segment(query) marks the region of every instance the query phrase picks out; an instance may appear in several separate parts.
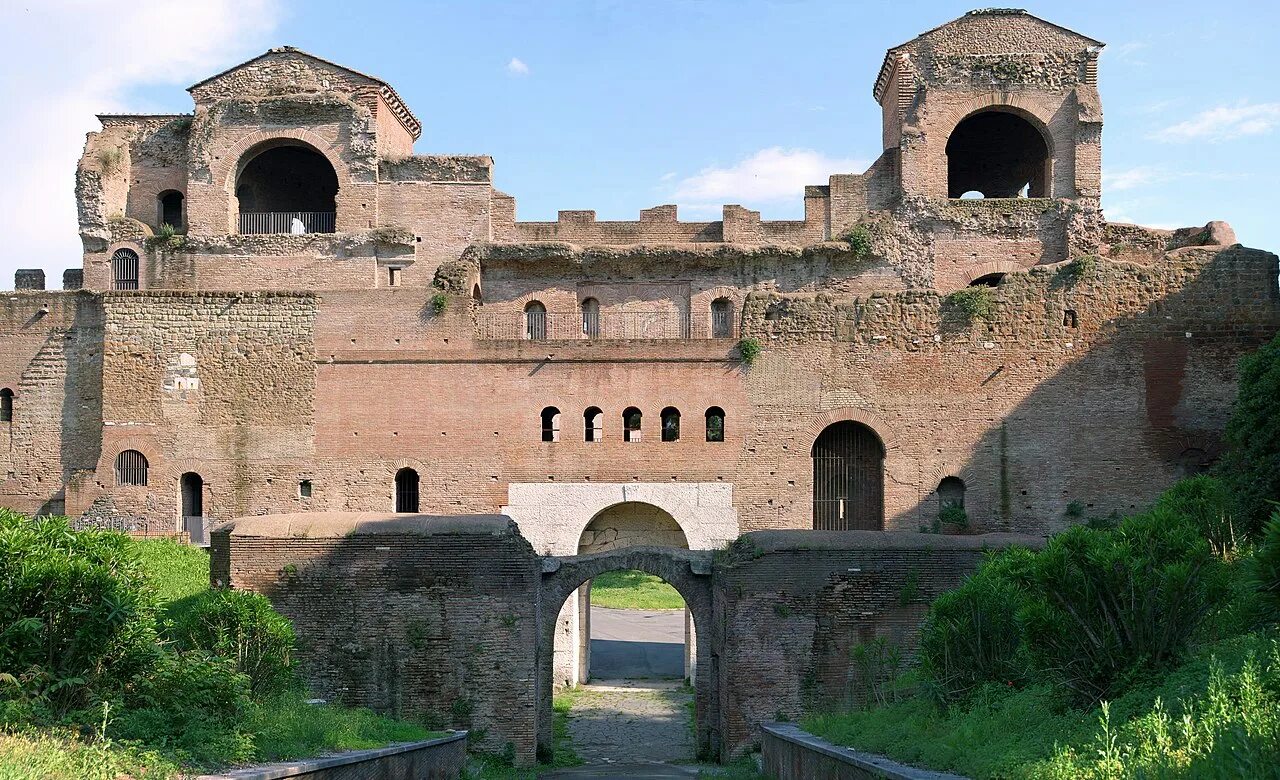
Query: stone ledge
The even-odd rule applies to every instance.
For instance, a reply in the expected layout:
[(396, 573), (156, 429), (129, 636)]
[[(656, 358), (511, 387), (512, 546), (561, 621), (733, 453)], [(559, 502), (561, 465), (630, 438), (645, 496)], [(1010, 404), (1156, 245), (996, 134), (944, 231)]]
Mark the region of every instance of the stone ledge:
[(788, 723), (766, 723), (761, 725), (763, 736), (763, 759), (765, 774), (780, 780), (965, 780), (963, 776), (904, 765), (882, 756), (835, 745)]
[(465, 761), (466, 730), (443, 737), (419, 742), (395, 744), (381, 748), (343, 753), (331, 756), (243, 768), (219, 774), (203, 775), (196, 780), (281, 780), (285, 778), (307, 778), (311, 780), (342, 780), (360, 778), (395, 778), (400, 777), (459, 778)]

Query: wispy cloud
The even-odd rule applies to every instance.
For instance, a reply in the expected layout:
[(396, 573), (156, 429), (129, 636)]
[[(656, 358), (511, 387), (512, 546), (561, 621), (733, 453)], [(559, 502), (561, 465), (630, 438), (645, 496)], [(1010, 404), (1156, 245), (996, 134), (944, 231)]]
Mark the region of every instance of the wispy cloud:
[(512, 57), (506, 65), (505, 69), (509, 75), (516, 76), (527, 76), (530, 72), (530, 68), (525, 62), (518, 58)]
[(1241, 137), (1269, 133), (1280, 125), (1280, 103), (1252, 103), (1243, 102), (1233, 106), (1221, 106), (1203, 111), (1187, 120), (1164, 128), (1152, 135), (1158, 140), (1169, 142), (1183, 142), (1199, 140), (1212, 141), (1223, 141)]
[[(173, 85), (176, 99), (166, 110), (191, 110), (182, 88), (264, 48), (280, 17), (275, 0), (132, 0), (126, 3), (95, 4), (71, 0), (51, 0), (5, 10), (0, 40), (5, 52), (6, 111), (0, 118), (0, 168), (6, 172), (5, 186), (0, 189), (0, 225), (6, 237), (4, 255), (0, 255), (0, 289), (11, 285), (13, 267), (43, 266), (53, 274), (81, 263), (72, 181), (86, 132), (99, 128), (94, 114), (115, 111), (158, 110), (129, 97), (132, 89), (144, 85)], [(197, 35), (148, 35), (145, 45), (112, 45), (103, 43), (139, 41), (139, 31), (152, 29), (160, 19), (168, 30), (199, 30)]]
[(703, 211), (727, 203), (739, 203), (749, 206), (774, 204), (785, 201), (799, 202), (805, 185), (826, 183), (828, 176), (834, 173), (863, 172), (868, 162), (853, 158), (833, 158), (811, 149), (785, 149), (781, 147), (768, 147), (728, 167), (706, 167), (694, 175), (676, 182), (672, 197), (679, 203), (695, 211)]
[(1103, 170), (1103, 184), (1104, 192), (1111, 192), (1129, 190), (1170, 180), (1177, 175), (1166, 169), (1153, 166), (1141, 166), (1120, 170)]

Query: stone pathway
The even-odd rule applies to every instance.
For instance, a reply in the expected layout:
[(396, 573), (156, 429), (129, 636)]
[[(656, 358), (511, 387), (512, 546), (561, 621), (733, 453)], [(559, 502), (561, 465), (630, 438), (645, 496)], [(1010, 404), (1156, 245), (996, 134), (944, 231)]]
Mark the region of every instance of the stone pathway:
[(677, 762), (690, 762), (695, 758), (689, 706), (693, 694), (678, 683), (619, 681), (604, 681), (583, 686), (578, 692), (570, 714), (568, 726), (574, 749), (588, 766), (542, 774), (545, 780), (559, 778), (585, 780), (589, 778), (674, 778), (697, 777), (695, 768), (663, 765)]

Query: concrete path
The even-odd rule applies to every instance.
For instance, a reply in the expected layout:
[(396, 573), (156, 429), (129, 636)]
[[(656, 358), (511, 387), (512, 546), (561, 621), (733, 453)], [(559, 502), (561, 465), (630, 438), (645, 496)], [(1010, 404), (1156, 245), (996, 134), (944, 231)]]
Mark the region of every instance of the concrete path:
[[(569, 718), (568, 727), (574, 750), (590, 766), (576, 771), (592, 768), (598, 772), (606, 769), (614, 774), (562, 774), (563, 770), (543, 775), (544, 778), (602, 777), (691, 777), (697, 774), (671, 774), (675, 772), (685, 772), (685, 768), (657, 766), (666, 763), (693, 761), (694, 753), (689, 704), (693, 694), (677, 683), (640, 683), (633, 680), (584, 685), (577, 694)], [(634, 774), (637, 766), (650, 774)], [(618, 774), (624, 768), (633, 774)]]
[(593, 679), (682, 679), (684, 675), (684, 641), (685, 619), (683, 610), (642, 611), (603, 608), (593, 606), (591, 610), (591, 675)]

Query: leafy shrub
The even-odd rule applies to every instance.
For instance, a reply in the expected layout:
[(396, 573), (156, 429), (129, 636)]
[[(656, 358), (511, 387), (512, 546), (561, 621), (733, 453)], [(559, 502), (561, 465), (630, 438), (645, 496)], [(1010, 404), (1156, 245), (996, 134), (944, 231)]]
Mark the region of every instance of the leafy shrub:
[(433, 295), (430, 302), (433, 313), (438, 315), (444, 313), (448, 306), (449, 298), (445, 293), (439, 292)]
[(1213, 551), (1220, 556), (1226, 556), (1233, 552), (1238, 545), (1230, 497), (1220, 479), (1207, 475), (1199, 475), (1178, 481), (1162, 495), (1154, 505), (1157, 510), (1181, 514), (1194, 525), (1202, 536), (1208, 540)]
[(59, 718), (71, 711), (120, 695), (127, 684), (153, 664), (157, 656), (154, 608), (146, 590), (144, 574), (132, 552), (127, 536), (94, 530), (73, 532), (64, 518), (28, 518), (0, 508), (0, 682), (0, 697), (26, 700), (36, 716)]
[(970, 523), (966, 510), (958, 504), (952, 503), (948, 503), (939, 510), (938, 519), (940, 526), (944, 528), (949, 526), (961, 529), (967, 529)]
[(862, 225), (856, 225), (843, 236), (844, 240), (850, 245), (851, 252), (855, 258), (862, 259), (870, 255), (872, 248), (872, 237), (870, 232), (866, 226)]
[(1280, 509), (1272, 514), (1263, 531), (1262, 540), (1253, 557), (1250, 575), (1259, 599), (1262, 613), (1270, 622), (1280, 622)]
[(168, 223), (162, 223), (154, 235), (146, 238), (144, 243), (148, 249), (166, 251), (175, 251), (185, 246), (185, 237), (172, 225)]
[(1257, 351), (1241, 360), (1238, 396), (1226, 432), (1227, 449), (1217, 471), (1236, 506), (1237, 532), (1251, 536), (1256, 534), (1272, 511), (1272, 502), (1280, 501), (1280, 335)]
[(207, 591), (195, 597), (195, 601), (180, 611), (171, 632), (181, 648), (198, 650), (233, 661), (236, 669), (248, 677), (250, 694), (257, 700), (287, 690), (296, 682), (291, 660), (296, 640), (291, 624), (272, 607), (267, 599), (259, 594), (222, 589)]
[(755, 338), (747, 337), (739, 341), (737, 347), (743, 363), (749, 366), (753, 363), (762, 352), (762, 348), (759, 341)]
[(980, 287), (969, 287), (952, 292), (946, 297), (945, 302), (948, 307), (959, 314), (967, 321), (971, 321), (977, 318), (988, 320), (995, 315), (995, 302), (992, 288), (982, 286)]
[(949, 702), (963, 700), (983, 685), (992, 682), (1020, 685), (1028, 673), (1017, 616), (1025, 601), (1024, 582), (1036, 554), (1024, 548), (1010, 548), (989, 556), (958, 588), (940, 595), (933, 603), (922, 627), (919, 649), (921, 668), (929, 688), (938, 699)]
[(1225, 570), (1195, 526), (1183, 516), (1167, 509), (1156, 509), (1125, 519), (1114, 532), (1076, 526), (1051, 539), (1024, 574), (1028, 597), (1019, 615), (1025, 643), (1036, 669), (1053, 674), (1085, 700), (1095, 702), (1120, 692), (1145, 672), (1167, 666), (1179, 657), (1197, 628), (1226, 592)]
[(1073, 283), (1078, 282), (1092, 275), (1096, 269), (1098, 258), (1093, 255), (1084, 255), (1075, 258), (1061, 269), (1060, 273), (1069, 282)]
[(254, 756), (253, 740), (238, 725), (250, 705), (248, 677), (237, 671), (232, 660), (214, 657), (199, 651), (163, 654), (145, 677), (140, 678), (127, 706), (115, 720), (110, 732), (114, 737), (135, 740), (163, 750), (182, 761), (200, 764), (251, 760)]

